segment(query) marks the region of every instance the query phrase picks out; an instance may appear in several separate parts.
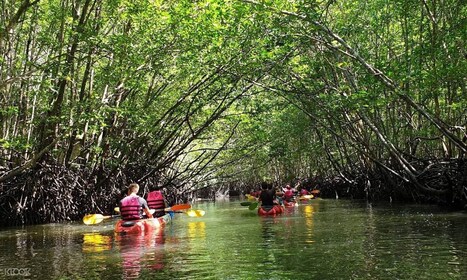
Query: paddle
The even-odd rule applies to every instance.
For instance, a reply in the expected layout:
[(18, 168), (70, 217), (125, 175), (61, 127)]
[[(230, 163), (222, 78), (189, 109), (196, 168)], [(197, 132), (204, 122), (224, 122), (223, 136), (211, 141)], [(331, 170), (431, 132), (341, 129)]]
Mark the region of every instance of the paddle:
[[(152, 215), (155, 212), (165, 211), (166, 212), (184, 210), (192, 208), (190, 204), (177, 204), (179, 205), (174, 205), (170, 207), (168, 207), (164, 209), (150, 209)], [(120, 211), (119, 207), (115, 207), (114, 210), (116, 212), (120, 212)]]
[(177, 204), (179, 205), (174, 205), (170, 207), (168, 207), (164, 209), (157, 209), (154, 211), (161, 212), (159, 211), (164, 211), (168, 212), (173, 211), (186, 210), (191, 208), (191, 205), (189, 204)]
[(183, 211), (190, 217), (201, 217), (205, 215), (205, 211), (203, 210), (199, 210), (191, 209), (187, 211)]
[(258, 201), (251, 202), (249, 201), (244, 201), (246, 202), (241, 202), (240, 205), (243, 206), (249, 206), (249, 210), (253, 210), (256, 209), (256, 208), (258, 205), (259, 204)]
[(103, 220), (111, 218), (121, 216), (119, 215), (111, 215), (105, 216), (101, 214), (88, 214), (83, 217), (83, 223), (87, 225), (91, 225), (101, 223)]
[(250, 206), (249, 204), (249, 210), (253, 210), (257, 208), (255, 207), (257, 207), (259, 203), (256, 201), (254, 202), (252, 202)]
[[(92, 225), (101, 223), (103, 220), (118, 217), (120, 217), (120, 215), (111, 215), (105, 216), (101, 214), (88, 214), (83, 217), (83, 223), (87, 225)], [(149, 209), (150, 213), (152, 214), (156, 211), (153, 209)], [(119, 208), (117, 206), (114, 210), (117, 212), (119, 212)]]

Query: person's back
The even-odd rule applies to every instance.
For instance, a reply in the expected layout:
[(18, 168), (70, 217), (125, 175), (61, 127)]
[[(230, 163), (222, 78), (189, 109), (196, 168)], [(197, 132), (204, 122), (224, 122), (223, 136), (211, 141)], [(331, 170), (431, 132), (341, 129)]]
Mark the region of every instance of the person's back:
[(120, 212), (123, 220), (134, 220), (141, 219), (142, 217), (141, 205), (140, 197), (136, 196), (131, 196), (129, 195), (120, 201)]
[(294, 196), (294, 194), (293, 190), (292, 190), (290, 185), (287, 185), (286, 189), (284, 193), (284, 200), (288, 201), (292, 201)]
[(271, 206), (271, 208), (274, 204), (274, 199), (275, 193), (272, 189), (268, 189), (268, 187), (267, 183), (262, 183), (262, 189), (259, 198), (262, 204), (262, 206)]
[(165, 213), (164, 208), (165, 210), (166, 206), (163, 193), (160, 189), (156, 188), (156, 189), (148, 193), (147, 200), (148, 207), (155, 210), (154, 214), (152, 215), (155, 217), (160, 217), (164, 215)]
[(137, 193), (139, 189), (139, 185), (134, 183), (129, 185), (128, 191), (128, 195), (120, 201), (120, 212), (123, 220), (137, 220), (142, 218), (142, 211), (144, 211), (149, 218), (152, 218), (152, 214), (150, 213), (147, 205), (146, 200), (138, 196)]

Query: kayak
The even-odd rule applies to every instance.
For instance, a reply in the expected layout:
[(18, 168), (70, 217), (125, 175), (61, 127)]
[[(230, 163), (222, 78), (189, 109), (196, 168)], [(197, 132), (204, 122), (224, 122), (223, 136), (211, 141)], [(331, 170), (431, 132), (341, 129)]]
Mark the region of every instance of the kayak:
[(283, 202), (285, 207), (296, 207), (294, 206), (298, 205), (297, 202), (293, 201), (285, 201)]
[(278, 205), (275, 205), (271, 207), (263, 206), (259, 207), (258, 211), (258, 215), (264, 216), (271, 215), (277, 215), (283, 213), (284, 210), (282, 206)]
[(116, 223), (114, 232), (118, 233), (129, 234), (139, 234), (147, 232), (151, 232), (156, 229), (163, 227), (166, 223), (170, 221), (171, 216), (169, 213), (160, 217), (151, 219), (143, 219), (139, 220), (129, 221), (120, 220)]

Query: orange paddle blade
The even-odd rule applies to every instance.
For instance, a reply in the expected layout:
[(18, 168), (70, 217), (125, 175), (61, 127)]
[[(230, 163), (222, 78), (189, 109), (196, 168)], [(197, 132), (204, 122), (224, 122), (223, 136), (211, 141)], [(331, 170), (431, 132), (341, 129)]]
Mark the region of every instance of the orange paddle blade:
[(171, 209), (168, 211), (173, 211), (184, 210), (192, 208), (190, 204), (177, 204), (179, 205), (174, 205), (168, 208)]

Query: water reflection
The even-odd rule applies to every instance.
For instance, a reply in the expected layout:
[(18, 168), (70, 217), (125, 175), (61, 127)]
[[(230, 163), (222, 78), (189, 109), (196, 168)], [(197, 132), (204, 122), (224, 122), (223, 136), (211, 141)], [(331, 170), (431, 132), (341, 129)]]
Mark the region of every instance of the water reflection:
[(158, 228), (154, 232), (140, 235), (125, 235), (115, 234), (115, 240), (122, 259), (123, 277), (125, 279), (135, 279), (140, 278), (143, 268), (150, 270), (162, 270), (164, 267), (164, 255), (165, 255), (163, 246), (161, 247), (165, 242), (164, 228)]
[(314, 207), (310, 204), (305, 204), (303, 208), (303, 212), (305, 216), (305, 226), (306, 230), (305, 234), (305, 238), (304, 242), (307, 243), (312, 243), (316, 242), (313, 239), (313, 219)]
[(205, 222), (201, 221), (197, 221), (199, 222), (189, 222), (188, 225), (188, 236), (190, 239), (194, 239), (198, 238), (205, 239), (206, 237), (206, 226)]
[(215, 204), (209, 208), (210, 215), (199, 220), (182, 218), (174, 219), (170, 227), (156, 233), (144, 236), (115, 236), (112, 226), (98, 225), (91, 227), (80, 224), (48, 225), (6, 229), (0, 231), (0, 279), (20, 279), (6, 276), (2, 272), (10, 271), (30, 274), (29, 279), (255, 279), (445, 279), (467, 280), (467, 216), (463, 213), (447, 213), (434, 211), (432, 207), (384, 205), (342, 201), (313, 201), (306, 205), (300, 205), (296, 211), (275, 217), (258, 217), (256, 213), (239, 206), (238, 202)]
[(85, 253), (97, 253), (110, 250), (112, 249), (112, 243), (113, 241), (111, 236), (106, 236), (99, 233), (84, 233), (83, 238), (83, 242), (82, 251)]

